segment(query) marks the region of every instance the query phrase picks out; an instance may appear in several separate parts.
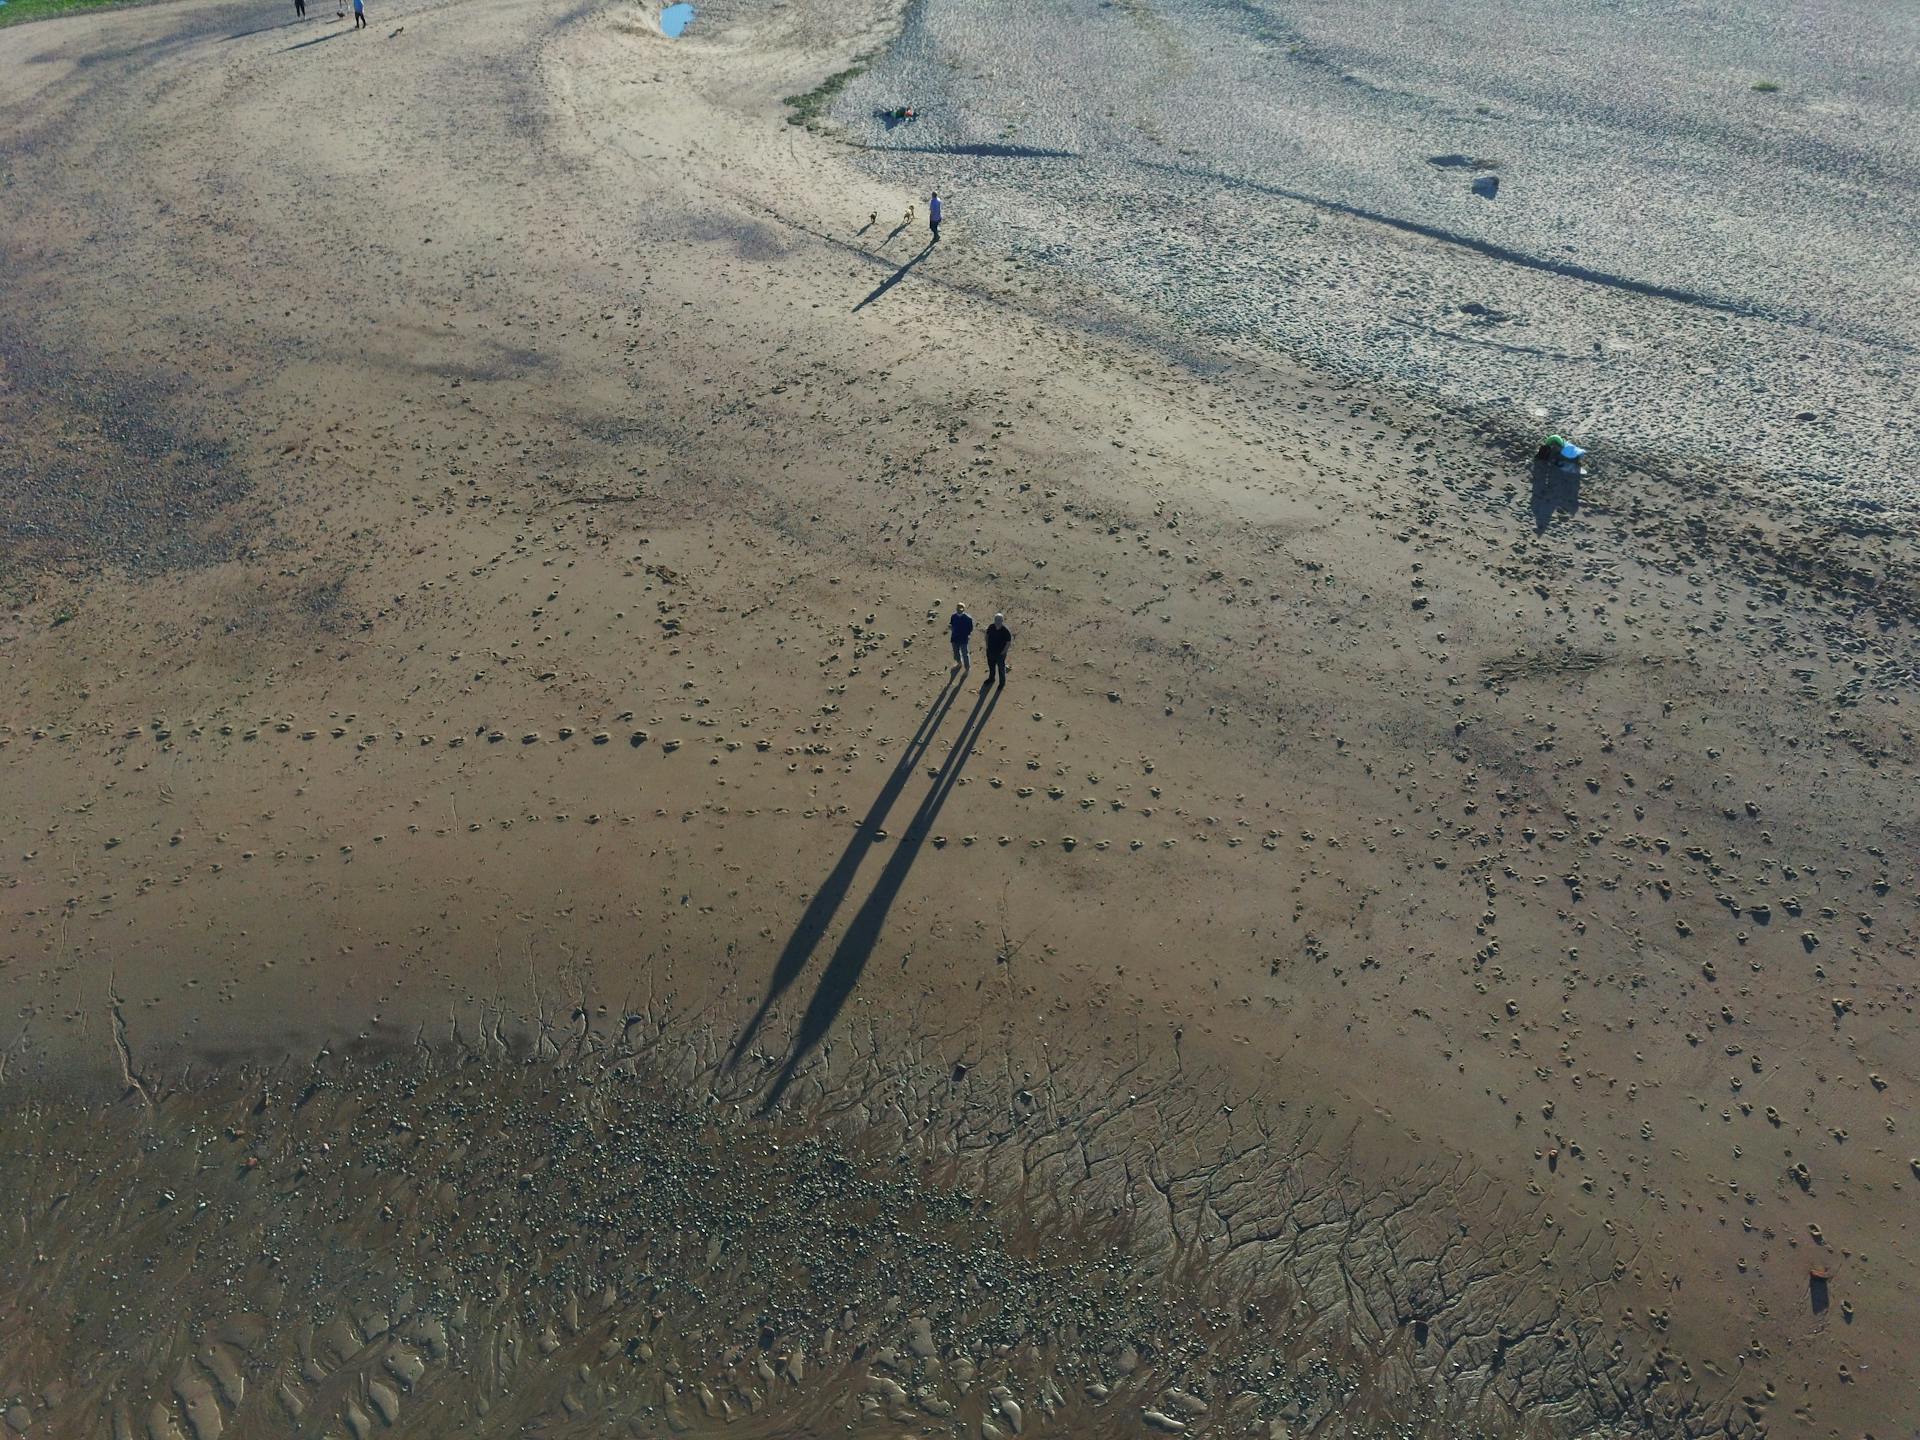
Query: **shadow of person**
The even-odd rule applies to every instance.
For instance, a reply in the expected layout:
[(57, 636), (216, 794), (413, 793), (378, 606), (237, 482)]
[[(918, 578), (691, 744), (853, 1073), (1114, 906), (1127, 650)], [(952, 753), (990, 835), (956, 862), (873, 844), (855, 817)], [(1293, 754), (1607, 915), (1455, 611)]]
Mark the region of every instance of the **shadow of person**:
[(933, 243), (930, 239), (922, 250), (908, 260), (863, 299), (853, 307), (854, 314), (878, 300), (905, 277), (916, 265), (930, 254), (933, 248)]
[(789, 1052), (768, 1091), (762, 1109), (776, 1106), (803, 1059), (827, 1034), (856, 987), (878, 943), (889, 912), (930, 834), (931, 829), (996, 707), (1001, 691), (996, 687), (982, 686), (973, 706), (927, 794), (907, 825), (871, 891), (838, 943), (792, 1038)]
[(281, 53), (289, 53), (296, 50), (310, 47), (353, 32), (343, 30), (329, 33), (285, 47)]
[(1809, 1293), (1811, 1310), (1814, 1315), (1824, 1314), (1830, 1306), (1830, 1297), (1828, 1276), (1823, 1271), (1813, 1270), (1809, 1277)]
[(1580, 472), (1577, 466), (1565, 466), (1536, 455), (1531, 464), (1531, 508), (1537, 533), (1545, 533), (1555, 513), (1577, 514), (1580, 503)]
[(774, 1005), (805, 968), (848, 893), (862, 861), (875, 846), (877, 833), (914, 770), (918, 767), (962, 688), (957, 674), (950, 674), (837, 862), (813, 896), (778, 959), (762, 1001), (730, 1049), (724, 1068), (730, 1070), (737, 1066)]
[(297, 16), (292, 19), (232, 33), (221, 37), (221, 44), (274, 30), (306, 24), (306, 16)]

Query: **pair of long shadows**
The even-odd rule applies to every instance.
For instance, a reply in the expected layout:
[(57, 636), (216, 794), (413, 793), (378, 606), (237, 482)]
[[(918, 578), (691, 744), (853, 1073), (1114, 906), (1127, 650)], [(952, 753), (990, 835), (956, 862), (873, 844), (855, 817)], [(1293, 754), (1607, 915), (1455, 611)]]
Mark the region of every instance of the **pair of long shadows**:
[[(838, 942), (792, 1037), (789, 1050), (764, 1099), (766, 1108), (776, 1105), (804, 1057), (824, 1038), (856, 986), (878, 942), (887, 915), (997, 703), (1000, 689), (983, 686), (924, 798), (908, 822), (873, 887)], [(766, 995), (732, 1047), (725, 1064), (731, 1070), (743, 1058), (774, 1005), (793, 984), (820, 947), (827, 929), (847, 898), (860, 865), (878, 842), (878, 831), (914, 770), (922, 763), (942, 723), (964, 690), (970, 671), (949, 678), (835, 866), (809, 904), (777, 962)]]

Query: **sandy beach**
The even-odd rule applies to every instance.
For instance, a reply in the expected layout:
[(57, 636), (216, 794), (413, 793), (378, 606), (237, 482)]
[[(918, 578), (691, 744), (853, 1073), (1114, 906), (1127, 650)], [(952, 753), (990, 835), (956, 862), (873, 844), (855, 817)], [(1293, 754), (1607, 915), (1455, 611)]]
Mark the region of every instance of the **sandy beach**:
[[(1912, 17), (1886, 11), (1860, 55), (1772, 76), (1750, 5), (1689, 11), (1688, 35), (1740, 35), (1739, 83), (1672, 152), (1752, 202), (1773, 155), (1833, 142), (1781, 216), (1722, 247), (1683, 246), (1684, 216), (1581, 227), (1579, 264), (1643, 289), (1516, 263), (1528, 176), (1637, 123), (1663, 82), (1579, 89), (1580, 127), (1515, 119), (1531, 8), (1481, 70), (1428, 36), (1407, 72), (1347, 52), (1365, 16), (1120, 6), (1042, 11), (715, 1), (674, 41), (645, 6), (378, 0), (360, 33), (331, 9), (185, 0), (0, 29), (0, 776), (0, 1097), (0, 1421), (20, 1436), (630, 1435), (1889, 1436), (1917, 1427), (1914, 1247), (1920, 581), (1896, 436), (1912, 386)], [(1183, 132), (1204, 71), (1265, 64), (1231, 26), (1273, 29), (1261, 125)], [(1014, 631), (1005, 689), (951, 663), (953, 605)], [(1596, 442), (1586, 481), (1530, 473), (1537, 421)], [(1609, 365), (1419, 337), (1407, 317), (1572, 356), (1599, 340)], [(1310, 111), (1333, 139), (1310, 165), (1259, 140)], [(1442, 71), (1473, 123), (1409, 122)], [(1496, 200), (1429, 155), (1500, 156)], [(1678, 162), (1655, 146), (1613, 157), (1616, 188)], [(1823, 120), (1808, 95), (1846, 70), (1855, 110)], [(791, 98), (862, 65), (800, 125)], [(891, 130), (873, 115), (907, 90), (926, 116)], [(1155, 144), (1214, 174), (1148, 174)], [(1713, 428), (1753, 437), (1728, 451), (1677, 442)], [(939, 243), (924, 228), (932, 186), (952, 197)]]

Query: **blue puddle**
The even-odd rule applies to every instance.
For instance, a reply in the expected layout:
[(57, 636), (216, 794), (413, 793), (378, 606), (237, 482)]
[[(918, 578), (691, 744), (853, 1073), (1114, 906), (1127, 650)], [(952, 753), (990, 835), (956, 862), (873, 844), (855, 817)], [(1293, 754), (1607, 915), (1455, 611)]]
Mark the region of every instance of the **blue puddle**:
[(660, 17), (660, 25), (663, 33), (670, 38), (679, 38), (695, 16), (695, 7), (689, 3), (675, 3), (663, 10)]

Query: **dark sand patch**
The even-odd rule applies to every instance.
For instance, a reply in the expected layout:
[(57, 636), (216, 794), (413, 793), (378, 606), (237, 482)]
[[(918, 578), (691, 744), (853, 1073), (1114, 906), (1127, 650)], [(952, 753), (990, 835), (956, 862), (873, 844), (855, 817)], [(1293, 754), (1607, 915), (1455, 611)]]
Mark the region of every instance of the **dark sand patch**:
[(259, 518), (243, 508), (252, 486), (232, 460), (227, 447), (189, 419), (182, 397), (159, 382), (66, 370), (34, 352), (12, 346), (0, 354), (0, 492), (7, 500), (0, 518), (0, 589), (13, 591), (40, 572), (88, 573), (110, 566), (147, 576), (225, 561), (247, 553)]

